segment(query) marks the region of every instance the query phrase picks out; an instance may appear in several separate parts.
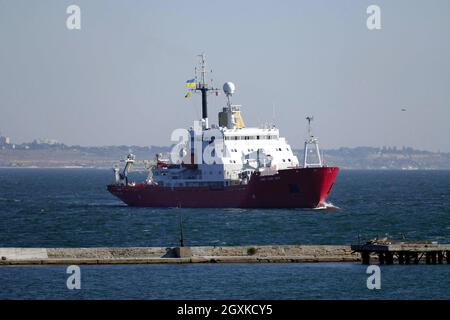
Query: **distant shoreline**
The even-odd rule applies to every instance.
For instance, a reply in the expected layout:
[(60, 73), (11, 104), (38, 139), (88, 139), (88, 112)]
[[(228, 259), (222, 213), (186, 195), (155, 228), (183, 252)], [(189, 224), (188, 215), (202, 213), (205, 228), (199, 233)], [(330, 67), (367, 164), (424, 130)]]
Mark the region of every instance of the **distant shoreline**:
[[(69, 167), (71, 166), (65, 167), (64, 166), (58, 167), (47, 167), (43, 166), (39, 167), (33, 166), (19, 166), (15, 167), (9, 166), (0, 166), (0, 170), (10, 170), (17, 169), (30, 170), (34, 169), (41, 170), (45, 169), (54, 170), (60, 169), (75, 170), (83, 170), (81, 169), (90, 170), (110, 170), (113, 168), (103, 167)], [(381, 171), (392, 172), (396, 171), (407, 172), (412, 172), (435, 171), (446, 171), (444, 172), (450, 171), (450, 169), (445, 168), (439, 169), (432, 168), (414, 169), (409, 169), (387, 168), (383, 169), (379, 168), (340, 168), (341, 171)], [(146, 170), (140, 169), (134, 169), (133, 172), (146, 172)]]
[[(143, 148), (134, 146), (86, 147), (72, 147), (64, 145), (30, 145), (29, 149), (0, 149), (0, 168), (65, 168), (69, 169), (86, 168), (99, 168), (104, 169), (111, 168), (125, 158), (129, 152), (135, 154), (137, 160), (153, 160), (156, 153), (170, 153), (170, 147), (149, 147)], [(450, 153), (423, 151), (410, 148), (391, 148), (357, 147), (355, 148), (344, 148), (323, 150), (323, 156), (324, 164), (330, 166), (336, 166), (346, 170), (450, 170)], [(303, 150), (293, 150), (300, 161), (303, 157)]]

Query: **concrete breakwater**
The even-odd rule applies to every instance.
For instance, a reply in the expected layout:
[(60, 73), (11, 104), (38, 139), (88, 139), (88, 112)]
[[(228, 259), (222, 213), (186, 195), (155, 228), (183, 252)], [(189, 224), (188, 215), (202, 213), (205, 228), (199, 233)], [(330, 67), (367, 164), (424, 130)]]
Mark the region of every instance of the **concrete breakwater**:
[(317, 262), (356, 262), (361, 261), (360, 255), (352, 251), (351, 246), (339, 245), (257, 245), (253, 246), (217, 246), (175, 247), (126, 247), (68, 248), (0, 248), (0, 265), (55, 264), (169, 264), (194, 263), (294, 263)]

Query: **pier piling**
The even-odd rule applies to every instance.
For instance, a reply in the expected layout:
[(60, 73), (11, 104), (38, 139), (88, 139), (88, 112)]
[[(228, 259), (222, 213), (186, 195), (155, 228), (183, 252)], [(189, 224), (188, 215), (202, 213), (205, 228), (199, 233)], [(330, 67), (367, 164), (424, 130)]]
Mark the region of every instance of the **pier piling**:
[(403, 265), (405, 260), (404, 257), (404, 253), (402, 252), (398, 252), (398, 260), (399, 264)]
[(362, 252), (361, 255), (362, 259), (362, 263), (366, 265), (369, 265), (370, 263), (370, 253), (368, 252)]
[(383, 252), (379, 252), (378, 257), (379, 255), (379, 264), (382, 265), (385, 263), (385, 256)]
[(430, 252), (426, 252), (425, 254), (426, 260), (426, 264), (431, 264), (431, 254)]
[(388, 265), (392, 265), (394, 261), (394, 257), (392, 252), (386, 252), (385, 255), (386, 264)]
[(437, 261), (436, 252), (431, 252), (431, 260), (432, 264), (436, 264)]
[(441, 251), (437, 252), (438, 264), (443, 264), (443, 253), (444, 252)]

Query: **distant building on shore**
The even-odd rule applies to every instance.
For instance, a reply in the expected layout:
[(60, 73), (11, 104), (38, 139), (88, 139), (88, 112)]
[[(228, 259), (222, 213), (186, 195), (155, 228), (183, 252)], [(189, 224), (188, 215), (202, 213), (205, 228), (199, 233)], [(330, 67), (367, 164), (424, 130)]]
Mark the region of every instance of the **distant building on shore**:
[(49, 139), (45, 138), (43, 139), (35, 139), (32, 143), (32, 144), (45, 145), (57, 145), (61, 143), (55, 139)]
[(10, 143), (10, 139), (9, 137), (1, 136), (0, 137), (0, 145), (9, 145)]
[(15, 146), (11, 144), (11, 142), (10, 137), (4, 136), (0, 134), (0, 148), (3, 149), (10, 148), (14, 148)]

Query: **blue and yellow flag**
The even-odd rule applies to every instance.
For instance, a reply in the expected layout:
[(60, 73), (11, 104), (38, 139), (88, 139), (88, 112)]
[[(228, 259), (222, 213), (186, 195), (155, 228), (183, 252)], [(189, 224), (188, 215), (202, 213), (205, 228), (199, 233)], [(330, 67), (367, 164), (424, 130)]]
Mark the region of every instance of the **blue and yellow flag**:
[(191, 88), (195, 88), (196, 86), (196, 84), (195, 79), (189, 79), (191, 80), (187, 80), (186, 83), (186, 87)]

